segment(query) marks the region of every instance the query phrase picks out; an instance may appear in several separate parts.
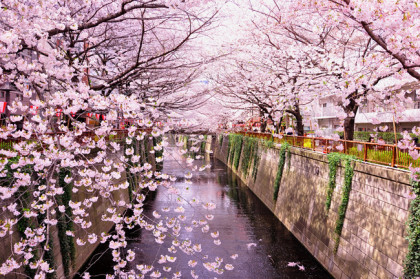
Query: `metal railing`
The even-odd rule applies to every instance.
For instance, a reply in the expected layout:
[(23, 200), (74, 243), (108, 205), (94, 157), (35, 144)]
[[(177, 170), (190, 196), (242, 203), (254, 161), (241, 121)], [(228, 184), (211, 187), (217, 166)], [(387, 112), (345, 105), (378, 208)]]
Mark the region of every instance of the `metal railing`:
[[(337, 152), (354, 156), (363, 161), (400, 168), (420, 167), (420, 158), (415, 160), (408, 154), (408, 150), (404, 150), (400, 149), (395, 145), (366, 142), (343, 140), (338, 140), (315, 137), (293, 136), (285, 135), (280, 138), (274, 137), (269, 133), (245, 132), (236, 132), (239, 134), (271, 141), (275, 143), (282, 143), (286, 142), (295, 147), (316, 151), (324, 153)], [(414, 148), (420, 152), (420, 148)]]
[[(40, 148), (43, 148), (42, 139), (45, 137), (51, 137), (56, 140), (60, 137), (67, 134), (64, 132), (54, 132), (56, 133), (33, 134), (28, 138), (22, 137), (17, 137), (9, 136), (5, 139), (0, 137), (0, 149), (13, 150), (13, 145), (20, 142), (24, 141), (29, 142), (37, 142)], [(107, 141), (114, 141), (119, 142), (125, 139), (128, 135), (128, 130), (122, 129), (114, 129), (111, 134), (106, 136), (105, 139)], [(88, 131), (83, 133), (80, 135), (75, 137), (76, 142), (82, 145), (85, 143), (87, 138), (99, 140), (100, 136), (96, 135), (94, 131)], [(150, 133), (153, 129), (141, 129), (142, 132)]]
[[(415, 160), (408, 154), (408, 150), (401, 150), (395, 145), (366, 142), (343, 140), (338, 140), (316, 137), (293, 136), (285, 135), (280, 138), (274, 137), (269, 133), (261, 133), (248, 131), (246, 132), (235, 132), (245, 136), (254, 137), (274, 142), (279, 144), (286, 142), (295, 147), (316, 151), (324, 153), (337, 152), (354, 156), (362, 161), (406, 169), (410, 166), (415, 167), (420, 167), (420, 159)], [(6, 139), (0, 139), (0, 149), (13, 149), (13, 144), (23, 141), (32, 141), (39, 142), (42, 148), (41, 140), (43, 136), (59, 137), (66, 134), (63, 132), (55, 133), (35, 134), (27, 139), (22, 137), (14, 138), (10, 136)], [(118, 141), (123, 141), (127, 136), (129, 131), (117, 129), (112, 131), (113, 135), (106, 136), (105, 140)], [(88, 131), (75, 138), (76, 142), (83, 144), (85, 138), (99, 138), (94, 131)], [(143, 132), (150, 133), (152, 129), (144, 129)], [(420, 152), (420, 148), (414, 148)]]

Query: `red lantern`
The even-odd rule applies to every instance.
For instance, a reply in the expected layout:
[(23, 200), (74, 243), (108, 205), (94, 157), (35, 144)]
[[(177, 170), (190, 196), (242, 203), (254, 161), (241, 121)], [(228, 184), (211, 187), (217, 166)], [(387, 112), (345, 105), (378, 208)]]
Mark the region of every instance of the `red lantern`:
[(0, 113), (4, 113), (6, 108), (7, 102), (0, 102)]
[(37, 111), (39, 107), (37, 106), (35, 106), (31, 105), (30, 108), (31, 110), (31, 114), (36, 115), (37, 113)]
[(62, 109), (55, 109), (56, 113), (56, 116), (59, 117), (61, 116)]

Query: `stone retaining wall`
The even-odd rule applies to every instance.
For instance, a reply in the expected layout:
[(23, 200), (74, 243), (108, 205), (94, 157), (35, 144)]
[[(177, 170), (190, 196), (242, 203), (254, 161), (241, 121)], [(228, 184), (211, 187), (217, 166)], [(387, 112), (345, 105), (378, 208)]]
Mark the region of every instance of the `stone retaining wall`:
[[(409, 174), (405, 171), (356, 161), (348, 206), (338, 250), (335, 255), (334, 250), (334, 231), (341, 199), (344, 176), (344, 167), (338, 167), (336, 185), (328, 215), (325, 206), (329, 172), (327, 155), (301, 149), (291, 148), (290, 164), (286, 162), (280, 186), (279, 194), (276, 203), (273, 199), (274, 184), (279, 158), (279, 150), (264, 147), (259, 144), (260, 158), (256, 180), (249, 174), (246, 178), (241, 170), (241, 160), (238, 170), (233, 170), (295, 236), (335, 278), (394, 278), (402, 276), (403, 263), (408, 250), (408, 241), (404, 238), (406, 234), (406, 223), (409, 213), (409, 200), (406, 196), (410, 193)], [(213, 150), (217, 158), (226, 164), (228, 144), (228, 137), (224, 136), (222, 146), (219, 145), (219, 136), (213, 140)]]
[[(113, 228), (114, 224), (113, 222), (105, 222), (101, 220), (103, 214), (106, 214), (106, 209), (115, 201), (122, 201), (129, 202), (129, 194), (128, 189), (121, 189), (111, 193), (110, 198), (104, 198), (100, 196), (97, 202), (90, 208), (89, 213), (88, 221), (92, 222), (92, 226), (88, 230), (83, 229), (79, 226), (75, 225), (75, 240), (79, 237), (85, 241), (87, 238), (87, 234), (95, 233), (99, 235), (103, 232), (108, 232)], [(86, 245), (80, 246), (75, 243), (76, 255), (74, 264), (71, 268), (70, 274), (70, 278), (73, 277), (89, 258), (99, 244), (99, 241), (93, 244), (86, 241)], [(51, 233), (53, 238), (53, 251), (56, 270), (56, 278), (62, 279), (65, 278), (63, 263), (57, 227), (53, 226), (51, 229)], [(20, 238), (19, 232), (15, 230), (13, 234), (8, 237), (0, 238), (0, 246), (4, 248), (0, 252), (0, 263), (3, 263), (11, 253), (12, 249), (11, 243), (19, 242)], [(21, 268), (16, 272), (5, 276), (6, 279), (15, 279), (26, 278), (24, 268)], [(83, 201), (86, 197), (86, 193), (84, 189), (72, 194), (72, 200), (76, 202), (79, 201)], [(116, 186), (126, 181), (126, 176), (123, 172), (120, 179), (112, 181)], [(148, 152), (148, 160), (152, 165), (155, 170), (156, 166), (154, 155)], [(150, 138), (147, 142), (147, 150), (151, 150), (153, 143)], [(124, 210), (121, 206), (117, 213), (122, 214)], [(6, 205), (7, 201), (0, 205), (1, 206)], [(115, 154), (118, 156), (122, 154)]]

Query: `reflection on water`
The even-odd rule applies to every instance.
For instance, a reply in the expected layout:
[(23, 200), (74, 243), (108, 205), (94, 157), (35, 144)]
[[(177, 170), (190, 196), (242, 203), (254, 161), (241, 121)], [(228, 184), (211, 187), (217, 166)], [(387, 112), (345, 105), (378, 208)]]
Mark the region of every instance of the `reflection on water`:
[[(185, 166), (180, 163), (181, 157), (172, 159), (165, 159), (164, 171), (179, 178), (176, 183), (176, 187), (184, 192), (183, 197), (187, 200), (194, 198), (215, 203), (217, 207), (210, 213), (215, 216), (213, 220), (209, 221), (210, 231), (204, 235), (201, 231), (201, 226), (191, 232), (181, 229), (181, 238), (188, 238), (193, 243), (201, 243), (202, 252), (189, 256), (180, 251), (179, 247), (173, 247), (177, 252), (171, 254), (172, 239), (160, 245), (155, 242), (155, 238), (147, 231), (135, 230), (127, 233), (130, 239), (126, 248), (136, 252), (136, 258), (128, 267), (135, 269), (137, 264), (152, 264), (162, 273), (162, 277), (172, 278), (174, 272), (181, 272), (183, 278), (192, 278), (191, 273), (192, 269), (201, 278), (242, 278), (332, 278), (311, 255), (257, 198), (246, 186), (242, 185), (240, 180), (218, 160), (212, 160), (212, 168), (193, 175), (192, 184), (186, 184), (182, 177), (185, 171)], [(153, 218), (151, 213), (155, 210), (162, 214), (161, 219), (176, 217), (181, 214), (171, 211), (166, 213), (161, 211), (164, 206), (172, 209), (178, 206), (176, 202), (177, 197), (164, 189), (159, 189), (155, 198), (150, 200), (145, 211), (146, 216)], [(106, 251), (100, 260), (93, 258), (89, 262), (97, 262), (88, 271), (97, 278), (104, 278), (103, 274), (112, 273), (112, 258), (110, 251)], [(210, 214), (201, 207), (194, 207), (184, 204), (185, 212), (181, 213), (187, 217), (185, 222), (191, 224), (191, 220), (203, 220), (205, 214)], [(223, 262), (219, 267), (224, 268), (226, 264), (232, 264), (235, 269), (219, 274), (210, 272), (203, 267), (203, 262), (214, 262), (216, 257), (222, 258)], [(174, 263), (157, 263), (162, 255), (169, 255), (177, 258)], [(219, 231), (220, 245), (214, 245), (214, 239), (208, 233)], [(288, 266), (288, 262), (298, 262), (305, 270), (301, 270), (296, 266), (292, 267)], [(199, 263), (193, 268), (187, 265), (192, 258)], [(170, 272), (164, 271), (164, 267), (171, 268)], [(100, 247), (94, 254), (105, 249)], [(239, 256), (231, 258), (235, 253)]]

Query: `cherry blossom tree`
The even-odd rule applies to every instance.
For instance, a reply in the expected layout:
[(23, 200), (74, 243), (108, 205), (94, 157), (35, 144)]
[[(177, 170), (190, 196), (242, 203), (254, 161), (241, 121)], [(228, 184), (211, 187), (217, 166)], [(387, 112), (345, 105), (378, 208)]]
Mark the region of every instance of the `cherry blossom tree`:
[[(285, 3), (280, 4), (275, 1), (265, 1), (266, 5), (262, 7), (250, 6), (260, 17), (256, 24), (262, 31), (272, 45), (279, 45), (276, 41), (276, 37), (286, 38), (296, 43), (295, 49), (303, 48), (302, 53), (306, 49), (310, 48), (314, 54), (320, 53), (319, 57), (314, 56), (310, 67), (321, 73), (322, 78), (311, 81), (318, 84), (318, 88), (311, 87), (320, 96), (327, 94), (335, 96), (336, 104), (342, 108), (342, 112), (339, 116), (342, 120), (347, 139), (352, 139), (354, 131), (354, 119), (358, 108), (369, 100), (380, 98), (384, 99), (388, 92), (378, 90), (374, 87), (382, 80), (392, 76), (397, 76), (405, 79), (403, 67), (397, 63), (373, 40), (365, 36), (365, 34), (355, 26), (338, 20), (333, 23), (331, 19), (320, 12), (312, 6), (299, 2), (304, 7), (298, 10), (295, 2)], [(268, 22), (268, 26), (258, 22)]]
[[(0, 235), (12, 249), (9, 255), (6, 250), (0, 268), (0, 275), (25, 272), (27, 276), (37, 278), (53, 278), (56, 271), (52, 246), (53, 232), (57, 228), (63, 247), (78, 247), (108, 242), (115, 262), (113, 276), (143, 277), (150, 272), (154, 277), (160, 273), (158, 269), (151, 271), (146, 265), (138, 266), (137, 270), (126, 270), (127, 262), (133, 261), (135, 253), (123, 250), (127, 243), (124, 229), (136, 227), (152, 231), (157, 244), (180, 237), (180, 230), (186, 223), (179, 218), (168, 227), (160, 221), (158, 212), (150, 219), (141, 214), (147, 192), (163, 187), (180, 197), (180, 205), (173, 211), (182, 212), (182, 205), (201, 206), (210, 211), (215, 205), (181, 198), (182, 193), (172, 186), (173, 177), (154, 170), (149, 154), (155, 154), (156, 163), (162, 161), (161, 151), (169, 144), (165, 134), (170, 128), (156, 125), (156, 120), (161, 119), (163, 112), (194, 104), (185, 95), (189, 94), (185, 87), (196, 78), (196, 69), (204, 60), (193, 53), (190, 42), (207, 29), (217, 13), (217, 8), (208, 10), (207, 1), (147, 1), (135, 0), (113, 1), (25, 1), (5, 0), (0, 3), (0, 72), (2, 81), (12, 84), (31, 104), (16, 100), (7, 107), (13, 113), (22, 112), (10, 117), (10, 123), (0, 129), (0, 137), (12, 143), (12, 148), (1, 149), (0, 171), (1, 181), (0, 187), (1, 209)], [(115, 233), (97, 232), (90, 219), (98, 204), (105, 205), (106, 211), (102, 216), (101, 221), (115, 226)], [(72, 276), (76, 271), (70, 268), (75, 249), (64, 249), (63, 261), (65, 276)], [(123, 135), (112, 130), (121, 118), (131, 119), (132, 123)], [(90, 126), (79, 118), (94, 118), (95, 114), (104, 116), (97, 126)], [(210, 272), (222, 273), (221, 263), (205, 262)], [(195, 250), (188, 246), (181, 250), (190, 255), (202, 252), (198, 242)], [(197, 228), (205, 234), (210, 228), (208, 223), (203, 221)], [(23, 129), (18, 130), (15, 123), (24, 120)], [(129, 192), (129, 202), (121, 193)]]
[[(271, 44), (261, 45), (256, 49), (257, 44), (253, 40), (254, 44), (247, 49), (242, 50), (246, 55), (241, 61), (239, 56), (234, 56), (232, 64), (236, 65), (235, 71), (220, 77), (218, 81), (220, 85), (217, 89), (222, 95), (229, 97), (227, 103), (230, 103), (232, 107), (241, 107), (245, 109), (257, 108), (260, 113), (260, 115), (278, 124), (285, 113), (293, 115), (296, 120), (296, 129), (299, 135), (303, 135), (303, 118), (300, 111), (302, 106), (312, 102), (310, 86), (315, 88), (315, 83), (310, 83), (309, 77), (315, 78), (320, 75), (308, 67), (307, 63), (311, 63), (306, 52), (297, 53), (292, 46), (286, 50), (277, 45)], [(258, 51), (252, 51), (253, 48)]]
[(419, 10), (417, 1), (408, 0), (393, 2), (395, 1), (379, 1), (373, 2), (353, 0), (334, 1), (326, 0), (324, 1), (295, 1), (293, 9), (301, 4), (306, 8), (318, 13), (326, 20), (329, 26), (335, 26), (343, 23), (347, 25), (349, 29), (356, 29), (362, 31), (369, 39), (377, 44), (386, 54), (399, 63), (400, 67), (415, 79), (420, 80), (420, 55), (418, 51), (420, 42), (419, 41), (420, 24), (418, 20), (419, 16)]

